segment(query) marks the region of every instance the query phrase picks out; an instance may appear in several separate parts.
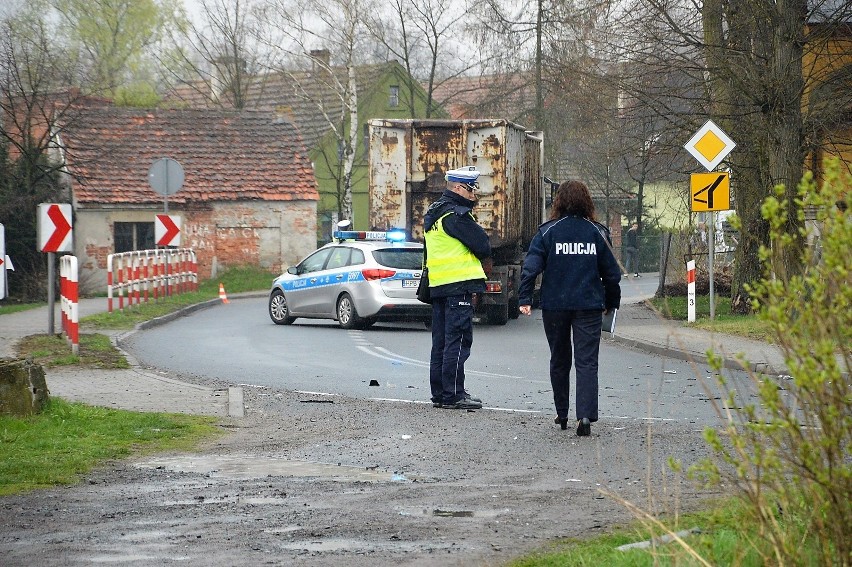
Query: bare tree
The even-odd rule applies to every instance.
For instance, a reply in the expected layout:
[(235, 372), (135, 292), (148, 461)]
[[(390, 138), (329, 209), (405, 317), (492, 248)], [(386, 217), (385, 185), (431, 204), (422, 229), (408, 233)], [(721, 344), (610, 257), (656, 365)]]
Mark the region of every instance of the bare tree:
[(442, 78), (456, 76), (471, 69), (479, 63), (476, 50), (458, 49), (458, 38), (463, 36), (462, 5), (448, 0), (391, 0), (390, 9), (395, 17), (391, 20), (380, 13), (367, 19), (366, 23), (371, 34), (383, 47), (405, 67), (408, 76), (405, 94), (412, 118), (416, 115), (415, 98), (416, 93), (415, 82), (419, 76), (424, 84), (427, 96), (426, 118), (433, 117), (440, 106), (435, 100), (435, 91)]
[(75, 104), (80, 101), (77, 92), (66, 88), (76, 77), (75, 69), (68, 64), (71, 60), (61, 44), (55, 41), (55, 31), (44, 18), (43, 6), (34, 3), (0, 22), (0, 216), (6, 228), (7, 252), (13, 259), (16, 269), (14, 277), (10, 278), (10, 295), (26, 300), (44, 299), (45, 261), (37, 246), (37, 207), (39, 203), (71, 200), (60, 182), (61, 161), (56, 159), (54, 139), (63, 124), (73, 120)]
[(259, 3), (253, 0), (201, 0), (199, 18), (190, 21), (174, 38), (176, 47), (173, 51), (162, 53), (165, 69), (171, 71), (171, 83), (176, 83), (177, 98), (192, 101), (200, 100), (215, 106), (240, 109), (252, 106), (255, 100), (263, 97), (265, 73), (274, 66), (275, 53), (266, 46), (272, 43), (269, 37), (271, 30), (263, 18)]
[[(352, 197), (352, 179), (358, 140), (360, 136), (358, 110), (359, 64), (367, 62), (361, 56), (369, 51), (365, 46), (368, 33), (364, 16), (378, 9), (368, 0), (311, 0), (306, 3), (277, 0), (268, 14), (282, 37), (270, 46), (278, 50), (280, 65), (275, 71), (289, 78), (296, 95), (315, 109), (324, 120), (324, 128), (332, 133), (337, 143), (336, 156), (325, 146), (323, 156), (336, 182), (339, 213), (342, 218), (353, 220)], [(308, 74), (296, 72), (289, 63), (308, 63), (313, 70)]]
[[(783, 184), (791, 198), (800, 180), (808, 153), (819, 153), (829, 138), (826, 133), (840, 131), (841, 117), (852, 105), (848, 55), (844, 60), (830, 44), (840, 27), (849, 25), (852, 8), (847, 1), (708, 0), (698, 6), (682, 0), (638, 0), (627, 5), (618, 21), (621, 33), (606, 37), (608, 50), (621, 69), (619, 88), (657, 117), (661, 126), (672, 136), (671, 149), (684, 142), (710, 117), (739, 144), (726, 163), (731, 170), (735, 208), (742, 222), (742, 235), (736, 254), (732, 298), (735, 310), (747, 311), (751, 306), (743, 286), (761, 276), (758, 248), (768, 242), (768, 229), (760, 214), (760, 204), (776, 185)], [(829, 105), (810, 104), (809, 93), (818, 91), (836, 93), (841, 100)], [(665, 89), (649, 89), (640, 78), (647, 75), (666, 78)], [(788, 230), (793, 239), (799, 239), (798, 220), (790, 218)], [(683, 158), (673, 160), (672, 171), (688, 174)], [(788, 260), (792, 263), (797, 254), (793, 253)]]

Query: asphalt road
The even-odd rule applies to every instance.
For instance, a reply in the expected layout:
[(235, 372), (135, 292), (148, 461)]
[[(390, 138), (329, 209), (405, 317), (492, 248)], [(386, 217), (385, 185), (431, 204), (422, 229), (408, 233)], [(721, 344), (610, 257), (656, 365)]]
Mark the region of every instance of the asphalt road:
[[(429, 403), (428, 379), (429, 331), (421, 324), (410, 323), (378, 324), (368, 330), (343, 330), (333, 321), (299, 320), (291, 326), (274, 326), (266, 313), (266, 298), (246, 298), (200, 311), (162, 326), (134, 334), (121, 343), (140, 363), (173, 373), (217, 379), (235, 385), (269, 387), (275, 389), (314, 393), (318, 396)], [(700, 379), (708, 374), (707, 368), (642, 352), (605, 340), (600, 355), (600, 393), (602, 417), (628, 420), (651, 419), (704, 425), (715, 423), (716, 417)], [(530, 317), (522, 317), (503, 326), (475, 325), (473, 352), (466, 366), (468, 391), (483, 399), (487, 409), (551, 414), (553, 410), (552, 394), (548, 376), (548, 352), (539, 310)]]
[(688, 467), (710, 454), (701, 436), (706, 425), (718, 427), (694, 372), (682, 363), (606, 343), (602, 354), (601, 419), (586, 438), (554, 426), (551, 396), (546, 378), (547, 352), (539, 315), (512, 321), (505, 327), (476, 326), (469, 389), (486, 399), (486, 410), (469, 412), (433, 408), (428, 402), (426, 365), (430, 334), (420, 325), (380, 325), (367, 331), (347, 332), (330, 322), (299, 322), (286, 328), (273, 325), (266, 314), (266, 298), (235, 299), (126, 337), (122, 344), (138, 359), (172, 378), (213, 386), (244, 384), (246, 416), (220, 423), (229, 434), (190, 453), (147, 455), (111, 462), (85, 475), (81, 483), (1, 499), (0, 564), (12, 566), (85, 566), (103, 564), (217, 567), (275, 565), (373, 567), (444, 567), (499, 565), (560, 538), (588, 538), (632, 519), (621, 500), (655, 513), (676, 513), (705, 507), (705, 498), (723, 496), (728, 489), (702, 490), (667, 467), (671, 459)]

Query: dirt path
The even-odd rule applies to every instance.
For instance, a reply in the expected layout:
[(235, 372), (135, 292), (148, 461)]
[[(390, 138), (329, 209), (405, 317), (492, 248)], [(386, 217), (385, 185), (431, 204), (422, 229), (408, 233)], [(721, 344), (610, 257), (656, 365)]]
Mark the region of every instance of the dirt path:
[(3, 520), (0, 529), (0, 555), (3, 565), (89, 565), (97, 563), (216, 566), (277, 564), (370, 566), (431, 565), (496, 565), (557, 538), (592, 536), (631, 519), (622, 505), (598, 493), (604, 487), (642, 505), (672, 512), (675, 493), (681, 509), (694, 509), (705, 496), (663, 472), (669, 454), (689, 465), (706, 454), (699, 426), (680, 422), (642, 422), (605, 418), (593, 427), (591, 438), (577, 438), (572, 430), (561, 432), (549, 416), (481, 410), (476, 412), (434, 409), (430, 405), (319, 398), (260, 389), (245, 389), (246, 417), (226, 424), (229, 434), (194, 455), (162, 455), (109, 465), (87, 476), (80, 485), (0, 499)]

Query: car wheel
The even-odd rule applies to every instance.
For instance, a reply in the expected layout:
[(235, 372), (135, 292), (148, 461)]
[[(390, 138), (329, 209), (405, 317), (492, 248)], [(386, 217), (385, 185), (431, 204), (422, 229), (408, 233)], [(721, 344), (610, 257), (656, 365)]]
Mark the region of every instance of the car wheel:
[(340, 326), (345, 329), (355, 329), (363, 326), (363, 321), (358, 314), (351, 297), (348, 293), (344, 293), (338, 301), (337, 308), (337, 318)]
[(269, 303), (269, 313), (270, 317), (275, 324), (282, 325), (289, 325), (293, 323), (296, 318), (289, 315), (286, 299), (283, 292), (279, 289), (274, 289), (270, 296)]

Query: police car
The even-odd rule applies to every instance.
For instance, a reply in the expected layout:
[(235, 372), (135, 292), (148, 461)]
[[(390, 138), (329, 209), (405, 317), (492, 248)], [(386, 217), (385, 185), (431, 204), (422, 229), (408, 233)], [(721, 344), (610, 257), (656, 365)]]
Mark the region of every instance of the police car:
[(320, 248), (274, 280), (269, 298), (269, 314), (273, 322), (280, 325), (290, 325), (298, 318), (325, 319), (335, 320), (345, 329), (366, 328), (378, 321), (410, 320), (428, 322), (431, 318), (431, 306), (417, 301), (416, 290), (422, 273), (423, 257), (423, 244), (405, 241), (405, 231), (372, 232), (338, 231), (334, 233), (335, 241)]

